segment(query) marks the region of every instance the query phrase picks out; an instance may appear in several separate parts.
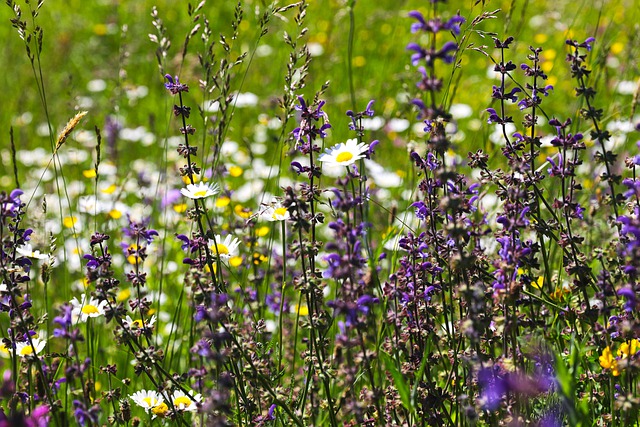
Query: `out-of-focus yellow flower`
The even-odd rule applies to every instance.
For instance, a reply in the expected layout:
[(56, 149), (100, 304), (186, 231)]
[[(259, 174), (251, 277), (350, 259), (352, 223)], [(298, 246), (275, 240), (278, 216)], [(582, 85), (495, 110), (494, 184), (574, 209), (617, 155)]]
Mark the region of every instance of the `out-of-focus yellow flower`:
[(84, 177), (90, 179), (90, 178), (94, 178), (96, 177), (96, 173), (95, 169), (87, 169), (89, 170), (84, 170), (82, 173)]
[(101, 192), (105, 194), (113, 194), (116, 190), (117, 188), (115, 184), (111, 184), (111, 185), (105, 188), (101, 189)]
[(117, 301), (120, 302), (126, 301), (131, 295), (131, 290), (129, 289), (122, 289), (117, 293), (116, 298)]
[(181, 203), (173, 206), (173, 210), (177, 213), (184, 213), (187, 209), (187, 204), (185, 203)]
[(253, 255), (253, 263), (256, 265), (267, 261), (268, 259), (268, 257), (264, 255), (257, 252), (256, 251)]
[(544, 282), (544, 276), (539, 276), (537, 279), (531, 282), (531, 286), (537, 289), (542, 289)]
[(564, 297), (564, 295), (568, 293), (568, 290), (562, 287), (558, 287), (550, 294), (550, 298), (555, 301), (561, 301)]
[[(197, 184), (200, 180), (200, 176), (196, 174), (192, 174), (191, 178), (188, 175), (182, 176), (182, 181), (183, 181), (185, 185), (193, 184)], [(190, 179), (193, 179), (193, 183), (192, 180)]]
[(611, 350), (608, 345), (602, 352), (601, 356), (599, 357), (599, 361), (602, 368), (606, 369), (610, 369), (614, 376), (619, 376), (620, 374), (618, 368), (616, 359), (612, 356)]
[(63, 224), (65, 228), (71, 228), (78, 222), (78, 218), (75, 216), (71, 216), (69, 217), (65, 217), (63, 220)]
[(226, 208), (230, 203), (230, 198), (226, 196), (221, 196), (216, 200), (215, 205), (216, 208)]
[(269, 233), (270, 229), (268, 226), (263, 226), (256, 229), (256, 235), (259, 237), (263, 237), (267, 235)]
[(625, 44), (620, 42), (616, 42), (612, 44), (610, 50), (612, 54), (617, 54), (621, 53), (624, 49)]
[(234, 166), (230, 166), (228, 169), (229, 174), (233, 177), (238, 177), (242, 175), (243, 173), (243, 169), (238, 166), (232, 165)]
[(165, 417), (167, 413), (169, 410), (168, 405), (163, 402), (151, 408), (151, 412), (156, 416)]
[(234, 207), (234, 212), (240, 217), (244, 219), (249, 219), (253, 214), (253, 213), (250, 209), (246, 208), (239, 204)]
[(229, 265), (232, 267), (239, 267), (243, 262), (243, 258), (240, 256), (234, 256), (229, 259)]
[(640, 348), (640, 342), (636, 339), (630, 340), (632, 341), (622, 343), (619, 348), (617, 352), (618, 357), (627, 358), (636, 354)]

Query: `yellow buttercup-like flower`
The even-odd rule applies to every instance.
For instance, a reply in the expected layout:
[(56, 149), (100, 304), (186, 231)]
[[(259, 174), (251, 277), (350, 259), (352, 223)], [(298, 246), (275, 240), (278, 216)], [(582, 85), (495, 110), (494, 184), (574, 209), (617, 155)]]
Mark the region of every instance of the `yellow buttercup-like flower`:
[(619, 376), (620, 374), (618, 368), (616, 359), (612, 356), (611, 350), (608, 345), (602, 352), (599, 358), (600, 365), (605, 369), (611, 369), (613, 376)]
[(630, 340), (632, 341), (622, 343), (619, 348), (617, 352), (618, 357), (627, 358), (636, 354), (640, 349), (640, 342), (636, 339)]

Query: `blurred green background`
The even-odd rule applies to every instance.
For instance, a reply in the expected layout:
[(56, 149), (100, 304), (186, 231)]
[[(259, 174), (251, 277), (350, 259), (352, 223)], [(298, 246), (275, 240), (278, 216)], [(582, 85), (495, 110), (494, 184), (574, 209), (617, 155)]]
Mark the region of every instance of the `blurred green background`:
[[(43, 28), (42, 72), (51, 120), (56, 133), (77, 110), (89, 110), (83, 129), (104, 128), (106, 116), (118, 115), (127, 128), (143, 127), (159, 140), (176, 132), (167, 128), (172, 100), (167, 96), (155, 56), (156, 45), (149, 40), (149, 34), (156, 34), (150, 13), (155, 5), (172, 44), (166, 60), (166, 72), (179, 75), (192, 87), (187, 104), (194, 105), (203, 99), (196, 82), (201, 72), (196, 54), (203, 49), (199, 33), (191, 41), (185, 58), (181, 57), (185, 37), (193, 26), (187, 2), (159, 1), (45, 1), (35, 22)], [(483, 112), (490, 104), (491, 85), (497, 82), (490, 74), (491, 59), (473, 49), (487, 44), (486, 52), (497, 57), (488, 33), (496, 33), (500, 39), (512, 35), (517, 39), (509, 58), (517, 64), (525, 62), (529, 45), (543, 47), (544, 68), (557, 90), (543, 105), (548, 114), (566, 118), (576, 107), (569, 70), (565, 62), (565, 38), (572, 37), (581, 40), (594, 35), (598, 40), (590, 59), (594, 71), (592, 80), (599, 92), (595, 103), (608, 117), (626, 119), (632, 114), (633, 96), (639, 73), (638, 4), (633, 0), (603, 1), (478, 1), (473, 0), (436, 5), (446, 19), (459, 11), (466, 19), (460, 66), (452, 75), (452, 66), (439, 68), (446, 84), (452, 82), (453, 103), (470, 105), (472, 111), (458, 122), (462, 132), (460, 154), (476, 147), (491, 149)], [(411, 20), (406, 13), (415, 8), (428, 15), (433, 5), (430, 1), (357, 0), (354, 9), (353, 78), (359, 110), (371, 99), (376, 99), (375, 112), (387, 120), (399, 116), (416, 124), (416, 111), (407, 103), (416, 93), (415, 83), (419, 77), (404, 46), (411, 41), (425, 40), (410, 32)], [(249, 0), (240, 2), (245, 13), (237, 41), (230, 41), (233, 54), (254, 54), (253, 61), (235, 69), (230, 90), (257, 95), (258, 106), (237, 111), (228, 138), (251, 140), (251, 127), (262, 113), (273, 118), (281, 113), (275, 100), (282, 96), (289, 49), (282, 40), (285, 31), (295, 35), (294, 8), (271, 20), (268, 33), (257, 46), (259, 17), (268, 5), (265, 1)], [(347, 63), (350, 1), (310, 0), (304, 25), (309, 28), (305, 38), (314, 56), (304, 94), (308, 99), (326, 80), (331, 82), (324, 96), (336, 143), (350, 136), (344, 111), (351, 106)], [(0, 145), (3, 157), (0, 187), (10, 189), (8, 156), (9, 128), (13, 126), (18, 148), (50, 147), (49, 138), (40, 136), (46, 119), (31, 65), (25, 53), (25, 48), (10, 20), (15, 14), (4, 4), (0, 9), (0, 27), (3, 99), (0, 109)], [(229, 35), (236, 2), (209, 2), (201, 9), (200, 24), (206, 16), (214, 33)], [(123, 159), (161, 155), (162, 144), (147, 146), (119, 140), (119, 151), (126, 153)], [(398, 147), (412, 135), (387, 130), (372, 134), (384, 142), (398, 138)], [(473, 19), (490, 11), (502, 19), (486, 19), (469, 31)], [(32, 26), (28, 4), (18, 1), (27, 22)], [(526, 79), (519, 70), (514, 74), (523, 85)], [(440, 34), (439, 43), (451, 39), (449, 34)], [(382, 149), (394, 153), (390, 144), (382, 144)], [(396, 158), (406, 158), (403, 149)]]

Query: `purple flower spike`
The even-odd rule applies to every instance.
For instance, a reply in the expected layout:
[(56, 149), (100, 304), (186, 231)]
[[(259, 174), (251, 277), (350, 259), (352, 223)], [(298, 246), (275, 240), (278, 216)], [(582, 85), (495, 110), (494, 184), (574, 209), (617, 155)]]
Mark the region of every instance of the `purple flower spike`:
[(183, 92), (188, 92), (188, 85), (180, 83), (178, 76), (173, 77), (169, 74), (165, 74), (165, 78), (169, 81), (165, 84), (165, 88), (170, 91), (174, 95)]

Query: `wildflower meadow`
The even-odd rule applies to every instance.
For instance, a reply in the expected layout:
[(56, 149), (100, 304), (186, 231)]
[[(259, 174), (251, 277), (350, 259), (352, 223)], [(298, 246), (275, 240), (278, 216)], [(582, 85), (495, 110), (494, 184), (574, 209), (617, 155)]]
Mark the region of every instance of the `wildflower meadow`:
[(398, 0), (82, 1), (6, 0), (0, 9), (3, 102), (0, 115), (0, 427), (83, 426), (633, 426), (640, 425), (640, 178), (640, 7), (636, 0)]

